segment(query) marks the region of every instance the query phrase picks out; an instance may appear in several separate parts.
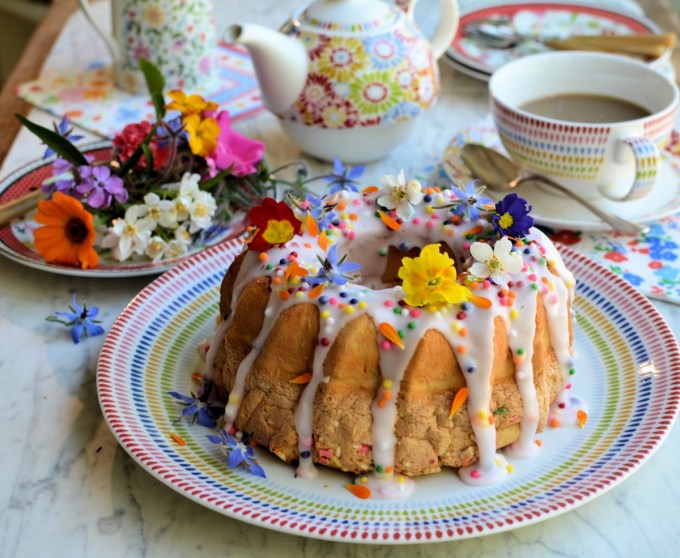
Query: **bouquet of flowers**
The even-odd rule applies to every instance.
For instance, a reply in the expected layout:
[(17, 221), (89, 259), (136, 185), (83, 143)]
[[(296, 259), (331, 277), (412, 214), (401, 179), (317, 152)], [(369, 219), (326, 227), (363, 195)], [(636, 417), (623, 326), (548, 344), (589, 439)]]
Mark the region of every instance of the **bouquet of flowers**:
[[(294, 163), (273, 171), (269, 169), (264, 157), (264, 143), (245, 137), (232, 129), (228, 112), (219, 110), (215, 103), (176, 89), (167, 93), (171, 101), (166, 105), (163, 79), (157, 67), (143, 59), (140, 64), (145, 77), (155, 112), (155, 121), (129, 124), (114, 138), (110, 156), (103, 160), (95, 160), (91, 155), (82, 152), (71, 142), (75, 139), (65, 119), (53, 131), (17, 115), (21, 122), (47, 145), (46, 156), (57, 155), (53, 165), (53, 176), (42, 185), (47, 198), (39, 203), (35, 219), (41, 225), (34, 232), (35, 250), (48, 262), (90, 268), (98, 265), (100, 254), (109, 253), (118, 261), (126, 261), (174, 259), (214, 238), (223, 231), (236, 212), (244, 211), (277, 193), (280, 185), (297, 196), (304, 196), (308, 168), (302, 163)], [(291, 166), (297, 167), (292, 180), (285, 180), (275, 177), (278, 171)]]

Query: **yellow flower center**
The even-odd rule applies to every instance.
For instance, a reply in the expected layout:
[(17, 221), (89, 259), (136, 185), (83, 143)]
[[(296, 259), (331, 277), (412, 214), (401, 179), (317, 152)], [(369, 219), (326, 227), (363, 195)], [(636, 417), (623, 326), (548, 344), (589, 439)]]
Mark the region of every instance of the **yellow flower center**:
[(492, 270), (496, 270), (502, 267), (501, 264), (500, 260), (495, 256), (488, 262), (488, 267)]
[(269, 220), (267, 226), (263, 233), (263, 238), (271, 245), (282, 244), (289, 241), (294, 235), (294, 229), (291, 223), (286, 220)]
[(152, 220), (159, 220), (161, 216), (161, 212), (159, 208), (157, 207), (153, 207), (151, 208), (150, 208), (148, 213)]
[(132, 224), (128, 223), (127, 225), (126, 223), (124, 230), (124, 234), (130, 236), (134, 236), (137, 232), (137, 227)]
[(194, 215), (198, 217), (202, 217), (208, 215), (208, 209), (206, 205), (202, 203), (198, 202), (200, 203), (197, 203), (194, 209)]
[(506, 212), (506, 213), (501, 216), (499, 220), (499, 224), (502, 229), (507, 229), (513, 225), (514, 221), (512, 215)]
[(398, 274), (402, 281), (402, 287), (406, 295), (404, 299), (407, 304), (414, 306), (425, 306), (436, 309), (448, 303), (459, 303), (469, 299), (472, 295), (470, 290), (457, 282), (457, 275), (454, 262), (447, 254), (439, 252), (439, 245), (431, 244), (422, 249), (419, 258), (403, 258), (401, 267)]

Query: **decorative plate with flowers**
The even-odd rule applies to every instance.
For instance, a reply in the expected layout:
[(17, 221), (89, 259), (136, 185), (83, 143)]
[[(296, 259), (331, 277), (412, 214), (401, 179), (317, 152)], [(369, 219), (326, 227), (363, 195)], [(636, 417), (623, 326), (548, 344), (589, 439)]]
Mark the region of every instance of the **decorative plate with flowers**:
[(231, 128), (229, 112), (217, 110), (217, 105), (201, 97), (178, 90), (163, 93), (164, 82), (157, 67), (143, 61), (142, 66), (156, 114), (155, 121), (129, 124), (114, 137), (112, 146), (104, 143), (83, 152), (73, 144), (74, 137), (65, 119), (51, 130), (19, 117), (23, 124), (47, 145), (45, 156), (57, 158), (34, 163), (10, 176), (0, 187), (0, 202), (8, 201), (40, 186), (44, 195), (36, 211), (0, 230), (0, 251), (21, 263), (61, 273), (85, 275), (134, 275), (160, 272), (200, 249), (243, 232), (242, 217), (250, 207), (279, 192), (281, 186), (298, 193), (303, 192), (306, 168), (300, 167), (292, 181), (277, 178), (264, 159), (264, 144), (241, 135)]

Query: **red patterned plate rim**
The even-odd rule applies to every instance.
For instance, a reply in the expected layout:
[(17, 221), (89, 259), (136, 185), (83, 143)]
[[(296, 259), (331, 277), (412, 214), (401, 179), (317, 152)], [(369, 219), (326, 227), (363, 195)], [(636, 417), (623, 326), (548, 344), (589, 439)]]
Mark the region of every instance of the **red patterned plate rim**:
[[(150, 261), (111, 263), (88, 269), (80, 269), (76, 267), (45, 262), (37, 253), (25, 245), (17, 238), (12, 223), (0, 227), (0, 254), (16, 262), (35, 269), (63, 275), (102, 278), (143, 276), (161, 274), (206, 248), (199, 247), (180, 257), (155, 263)], [(54, 158), (37, 159), (22, 166), (0, 181), (0, 202), (7, 202), (19, 197), (40, 186), (45, 179), (50, 176)], [(81, 147), (82, 151), (95, 156), (96, 160), (100, 160), (110, 153), (111, 144), (107, 141), (100, 141)], [(232, 229), (211, 240), (210, 244), (234, 238), (242, 233), (241, 224), (237, 221)]]
[[(542, 496), (532, 496), (532, 503), (526, 503), (526, 510), (503, 509), (495, 520), (493, 507), (489, 519), (469, 517), (456, 525), (455, 511), (450, 508), (428, 517), (415, 516), (417, 520), (403, 521), (398, 514), (381, 516), (379, 521), (365, 521), (360, 525), (340, 528), (335, 518), (329, 523), (319, 523), (315, 514), (305, 518), (287, 510), (284, 501), (264, 513), (258, 505), (280, 486), (258, 479), (243, 493), (230, 488), (226, 493), (214, 493), (220, 488), (214, 481), (206, 484), (204, 477), (193, 478), (187, 471), (190, 467), (180, 458), (168, 458), (161, 447), (146, 435), (149, 419), (141, 421), (134, 407), (147, 405), (143, 394), (134, 401), (130, 391), (129, 352), (139, 343), (137, 338), (162, 311), (167, 313), (170, 297), (182, 298), (208, 275), (215, 275), (217, 264), (224, 270), (238, 251), (239, 243), (227, 242), (208, 249), (190, 258), (155, 280), (135, 297), (117, 319), (104, 343), (97, 370), (97, 384), (99, 399), (106, 421), (121, 445), (143, 468), (170, 487), (190, 499), (222, 514), (263, 527), (308, 537), (337, 541), (397, 544), (461, 539), (496, 533), (537, 522), (573, 509), (604, 493), (627, 478), (648, 460), (669, 433), (680, 409), (680, 348), (668, 324), (648, 300), (625, 281), (583, 255), (563, 247), (559, 249), (568, 265), (580, 276), (579, 291), (586, 292), (584, 302), (594, 306), (601, 313), (615, 309), (618, 321), (608, 326), (635, 336), (635, 341), (658, 367), (657, 375), (642, 378), (641, 363), (635, 362), (631, 380), (645, 386), (643, 415), (634, 431), (626, 433), (625, 439), (606, 440), (602, 455), (620, 454), (608, 467), (590, 472), (582, 479), (571, 478), (564, 495), (554, 496), (554, 506), (549, 495), (544, 503), (536, 503)], [(346, 502), (348, 513), (371, 515), (376, 509), (364, 501), (354, 499)], [(410, 508), (391, 503), (405, 516)], [(635, 384), (637, 399), (643, 388)], [(323, 508), (319, 506), (318, 514), (325, 520)], [(428, 514), (426, 501), (422, 510), (418, 513)], [(251, 493), (266, 488), (270, 492)], [(209, 288), (219, 289), (219, 282)]]
[[(475, 21), (499, 15), (505, 15), (512, 16), (522, 10), (540, 12), (545, 10), (564, 11), (576, 14), (584, 14), (601, 17), (609, 21), (626, 25), (630, 31), (637, 33), (660, 33), (661, 29), (655, 22), (643, 16), (622, 9), (613, 2), (600, 3), (575, 0), (564, 0), (552, 2), (543, 0), (526, 0), (519, 2), (496, 0), (489, 0), (485, 2), (476, 2), (466, 10), (462, 12), (456, 33), (446, 53), (447, 58), (463, 66), (463, 71), (481, 79), (477, 74), (491, 75), (493, 68), (481, 61), (469, 56), (461, 45), (461, 41), (465, 36), (464, 32), (465, 26)], [(511, 52), (515, 49), (504, 49), (505, 52)], [(458, 65), (453, 66), (460, 69)]]

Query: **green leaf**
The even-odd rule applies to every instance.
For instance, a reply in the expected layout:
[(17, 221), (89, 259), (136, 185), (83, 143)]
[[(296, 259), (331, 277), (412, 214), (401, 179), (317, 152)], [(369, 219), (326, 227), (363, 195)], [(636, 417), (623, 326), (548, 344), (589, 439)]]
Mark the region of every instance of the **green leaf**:
[(141, 58), (139, 62), (140, 69), (144, 75), (148, 90), (155, 109), (157, 120), (160, 121), (165, 115), (165, 101), (163, 92), (165, 87), (165, 80), (159, 68), (147, 59)]
[(154, 161), (153, 154), (149, 146), (145, 144), (142, 144), (143, 153), (146, 159), (147, 166), (146, 167), (147, 173), (146, 171), (147, 180), (150, 180), (151, 176), (154, 166)]
[(234, 165), (229, 165), (231, 166), (227, 169), (218, 173), (212, 178), (202, 182), (199, 185), (200, 189), (204, 191), (208, 191), (218, 184), (224, 179), (228, 178), (231, 174), (231, 170)]
[(49, 147), (50, 147), (61, 157), (76, 165), (90, 165), (81, 152), (66, 138), (54, 131), (32, 122), (23, 116), (17, 113), (15, 115), (19, 122), (40, 139)]

